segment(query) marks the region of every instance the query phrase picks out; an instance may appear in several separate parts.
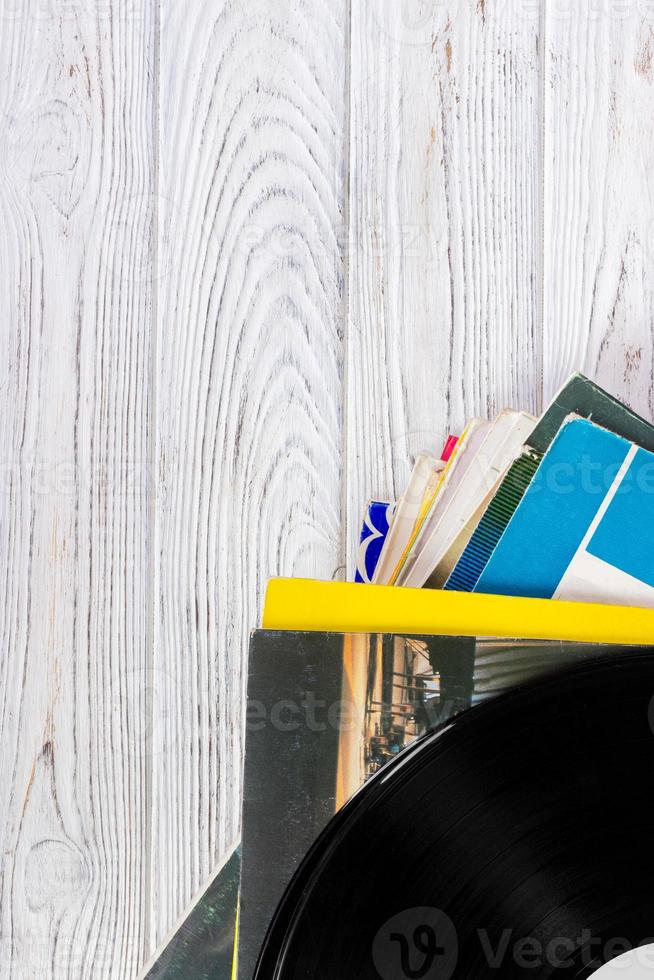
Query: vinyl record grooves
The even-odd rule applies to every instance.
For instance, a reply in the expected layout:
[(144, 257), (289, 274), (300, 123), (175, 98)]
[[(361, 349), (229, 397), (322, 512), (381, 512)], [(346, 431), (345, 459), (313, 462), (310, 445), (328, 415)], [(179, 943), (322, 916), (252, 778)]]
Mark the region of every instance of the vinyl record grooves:
[(654, 849), (652, 839), (654, 752), (651, 699), (654, 694), (654, 654), (645, 651), (591, 662), (469, 710), (444, 729), (421, 740), (378, 774), (339, 814), (313, 848), (292, 883), (270, 928), (256, 971), (256, 980), (442, 980), (489, 977), (586, 977), (626, 948), (654, 940)]

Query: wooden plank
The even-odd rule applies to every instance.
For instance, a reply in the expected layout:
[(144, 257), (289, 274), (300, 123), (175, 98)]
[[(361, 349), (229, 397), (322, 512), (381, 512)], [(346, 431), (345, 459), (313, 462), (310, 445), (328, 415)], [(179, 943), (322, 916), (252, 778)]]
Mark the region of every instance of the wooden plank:
[(516, 15), (513, 4), (492, 0), (475, 4), (454, 0), (406, 0), (402, 3), (367, 0), (352, 7), (351, 159), (348, 372), (347, 511), (349, 559), (351, 567), (363, 503), (369, 496), (394, 497), (405, 484), (413, 457), (420, 449), (439, 449), (449, 428), (458, 431), (472, 414), (491, 415), (507, 405), (538, 407), (542, 373), (539, 306), (540, 204), (540, 70), (538, 5)]
[(651, 205), (654, 186), (654, 12), (650, 4), (627, 1), (623, 3), (565, 5), (547, 4), (544, 160), (545, 198), (544, 318), (545, 333), (545, 390), (551, 395), (573, 369), (580, 369), (627, 399), (649, 417), (654, 416), (654, 224)]
[(346, 1), (295, 0), (282, 6), (271, 0), (205, 2), (191, 6), (162, 0), (160, 120), (160, 285), (157, 379), (157, 566), (155, 731), (159, 753), (154, 771), (152, 900), (155, 920), (154, 942), (159, 942), (239, 831), (245, 666), (249, 630), (257, 624), (265, 579), (276, 573), (330, 576), (342, 562), (340, 502), (343, 302), (342, 226), (345, 220), (346, 55)]
[(85, 5), (84, 14), (46, 4), (7, 5), (0, 30), (0, 139), (4, 175), (0, 184), (0, 326), (3, 355), (0, 370), (0, 464), (2, 471), (0, 518), (1, 635), (0, 690), (3, 777), (0, 783), (2, 855), (0, 974), (19, 980), (36, 977), (132, 977), (145, 953), (149, 846), (147, 705), (148, 647), (148, 393), (151, 310), (151, 199), (153, 184), (153, 75), (155, 34), (150, 5), (142, 2), (130, 17), (124, 2)]

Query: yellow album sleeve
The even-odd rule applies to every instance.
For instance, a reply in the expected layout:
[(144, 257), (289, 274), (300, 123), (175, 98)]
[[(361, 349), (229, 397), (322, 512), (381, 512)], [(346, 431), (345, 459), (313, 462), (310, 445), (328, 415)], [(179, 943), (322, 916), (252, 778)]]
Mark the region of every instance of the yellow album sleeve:
[(280, 578), (269, 581), (263, 616), (263, 628), (273, 630), (394, 633), (463, 636), (498, 637), (641, 645), (654, 643), (654, 610), (650, 609), (464, 593), (423, 589)]

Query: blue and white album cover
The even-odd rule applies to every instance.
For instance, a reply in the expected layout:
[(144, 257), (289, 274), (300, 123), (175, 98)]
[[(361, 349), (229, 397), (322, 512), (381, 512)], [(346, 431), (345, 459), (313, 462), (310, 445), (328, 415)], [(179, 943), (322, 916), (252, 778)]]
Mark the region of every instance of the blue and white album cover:
[(491, 557), (474, 590), (480, 593), (511, 595), (654, 607), (654, 454), (586, 420), (573, 417), (565, 421)]
[(372, 501), (367, 504), (360, 540), (355, 578), (355, 582), (370, 584), (380, 557), (382, 548), (389, 530), (395, 509), (394, 503)]

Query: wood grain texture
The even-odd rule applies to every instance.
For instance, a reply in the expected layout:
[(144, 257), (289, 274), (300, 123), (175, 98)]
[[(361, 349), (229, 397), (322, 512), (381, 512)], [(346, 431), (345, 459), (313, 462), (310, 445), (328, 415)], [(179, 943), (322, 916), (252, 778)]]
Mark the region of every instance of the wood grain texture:
[(575, 367), (624, 397), (649, 418), (654, 417), (654, 111), (654, 9), (650, 3), (623, 2), (608, 2), (598, 14), (597, 5), (547, 3), (546, 27), (544, 165), (545, 198), (544, 309), (545, 391), (550, 396)]
[(539, 401), (542, 369), (539, 308), (540, 212), (540, 16), (516, 16), (513, 5), (499, 0), (478, 3), (408, 0), (392, 5), (383, 0), (367, 0), (352, 7), (352, 40), (349, 305), (347, 413), (347, 517), (350, 567), (363, 503), (370, 495), (395, 496), (406, 481), (413, 456), (421, 449), (437, 450), (449, 429), (459, 432), (467, 416), (492, 413), (506, 406), (535, 407)]
[(1, 743), (0, 818), (2, 841), (0, 976), (14, 980), (55, 977), (110, 978), (133, 976), (147, 944), (149, 826), (146, 736), (149, 580), (147, 483), (151, 296), (151, 227), (154, 24), (145, 4), (128, 16), (128, 4), (51, 5), (3, 3), (0, 31), (0, 330), (3, 355), (0, 368), (0, 465), (2, 469), (0, 508)]
[(581, 368), (651, 416), (654, 412), (654, 223), (651, 190), (654, 156), (654, 10), (649, 0), (574, 4), (565, 0), (287, 0), (203, 0), (185, 5), (169, 0), (0, 0), (0, 405), (0, 629), (2, 883), (0, 887), (0, 979), (134, 977), (239, 831), (245, 657), (269, 575), (350, 575), (365, 500), (399, 493), (417, 450), (435, 447), (473, 413), (488, 415), (509, 404), (537, 409), (574, 368)]
[(275, 573), (331, 576), (342, 563), (340, 497), (344, 274), (342, 254), (346, 176), (346, 3), (298, 0), (282, 5), (270, 0), (202, 2), (189, 7), (162, 0), (159, 151), (160, 257), (157, 377), (157, 588), (155, 655), (157, 682), (154, 719), (159, 754), (154, 769), (152, 896), (155, 940), (159, 942), (239, 830), (245, 663), (249, 630), (257, 623), (265, 581)]

